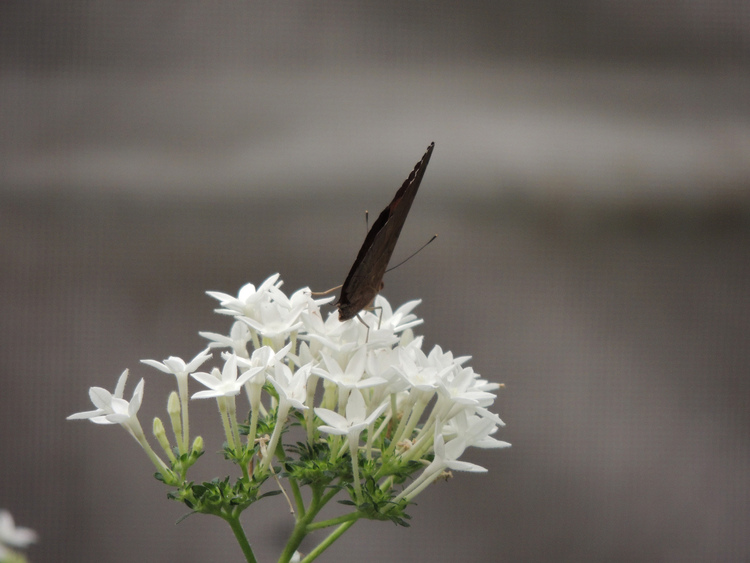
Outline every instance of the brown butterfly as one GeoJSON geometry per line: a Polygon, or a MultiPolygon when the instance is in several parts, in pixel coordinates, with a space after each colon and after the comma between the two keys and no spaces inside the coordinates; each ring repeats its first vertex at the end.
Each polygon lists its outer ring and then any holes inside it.
{"type": "Polygon", "coordinates": [[[430,159],[434,146],[434,142],[429,145],[425,154],[396,193],[392,201],[381,213],[371,227],[342,287],[340,297],[336,305],[339,310],[339,320],[344,321],[353,318],[363,309],[370,306],[376,296],[383,287],[383,278],[397,241],[430,159]]]}

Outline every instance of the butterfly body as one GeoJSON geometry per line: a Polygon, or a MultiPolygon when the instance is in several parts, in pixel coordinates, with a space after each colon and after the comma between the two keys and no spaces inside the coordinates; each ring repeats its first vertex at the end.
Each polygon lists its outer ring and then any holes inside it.
{"type": "Polygon", "coordinates": [[[363,309],[370,305],[383,286],[383,278],[397,241],[430,159],[434,146],[433,142],[427,149],[426,153],[397,192],[391,202],[380,214],[371,227],[343,285],[337,306],[339,310],[339,320],[344,321],[353,318],[363,309]]]}

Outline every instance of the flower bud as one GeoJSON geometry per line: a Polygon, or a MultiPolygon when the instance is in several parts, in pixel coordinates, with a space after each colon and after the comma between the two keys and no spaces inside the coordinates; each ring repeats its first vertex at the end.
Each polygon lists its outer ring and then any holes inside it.
{"type": "Polygon", "coordinates": [[[159,417],[155,417],[153,423],[153,433],[155,437],[166,454],[171,461],[174,461],[175,457],[171,450],[171,447],[168,440],[164,426],[159,417]]]}
{"type": "Polygon", "coordinates": [[[192,454],[195,455],[202,453],[204,445],[203,440],[201,436],[197,436],[194,441],[192,447],[192,454]]]}
{"type": "Polygon", "coordinates": [[[174,417],[175,415],[179,415],[181,411],[181,407],[179,397],[177,391],[173,391],[169,396],[168,401],[167,410],[170,415],[170,417],[174,417]]]}
{"type": "Polygon", "coordinates": [[[162,422],[159,417],[155,417],[153,423],[153,433],[157,440],[161,440],[161,436],[167,437],[166,436],[165,430],[162,422]]]}
{"type": "Polygon", "coordinates": [[[178,444],[181,443],[182,429],[182,424],[180,415],[181,413],[181,409],[180,400],[177,392],[173,391],[170,395],[168,401],[167,409],[174,434],[178,439],[178,444]]]}

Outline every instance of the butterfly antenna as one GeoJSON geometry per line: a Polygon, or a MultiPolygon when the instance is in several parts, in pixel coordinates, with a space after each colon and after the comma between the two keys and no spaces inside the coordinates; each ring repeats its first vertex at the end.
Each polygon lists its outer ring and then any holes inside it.
{"type": "Polygon", "coordinates": [[[391,271],[397,268],[405,263],[415,256],[436,239],[438,235],[434,234],[430,240],[408,257],[397,264],[387,269],[386,273],[391,271]]]}
{"type": "Polygon", "coordinates": [[[365,210],[365,218],[366,230],[365,237],[369,232],[369,211],[367,210],[365,210]]]}

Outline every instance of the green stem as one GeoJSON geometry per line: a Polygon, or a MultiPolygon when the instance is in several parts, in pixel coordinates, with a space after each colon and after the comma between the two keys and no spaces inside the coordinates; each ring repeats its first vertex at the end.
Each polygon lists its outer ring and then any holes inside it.
{"type": "Polygon", "coordinates": [[[326,505],[332,498],[338,494],[339,491],[340,490],[334,487],[329,490],[325,495],[323,495],[320,501],[320,505],[321,507],[326,505]]]}
{"type": "Polygon", "coordinates": [[[300,516],[304,516],[306,511],[304,503],[299,486],[296,479],[289,478],[290,487],[291,487],[297,509],[297,512],[300,516]]]}
{"type": "Polygon", "coordinates": [[[297,549],[304,539],[307,533],[306,529],[307,515],[300,520],[298,520],[282,554],[279,559],[279,563],[288,563],[294,555],[297,549]]]}
{"type": "Polygon", "coordinates": [[[403,439],[411,439],[411,435],[427,405],[431,394],[427,392],[423,392],[418,395],[418,399],[412,409],[411,415],[409,417],[409,421],[407,425],[403,430],[402,434],[393,441],[397,442],[403,439]]]}
{"type": "Polygon", "coordinates": [[[304,539],[307,534],[307,527],[321,507],[320,502],[320,490],[316,487],[312,487],[312,498],[307,511],[303,514],[298,515],[296,521],[295,526],[279,559],[279,563],[286,563],[290,561],[297,549],[304,539]]]}
{"type": "Polygon", "coordinates": [[[244,461],[238,461],[243,475],[242,479],[246,482],[250,482],[251,478],[249,471],[247,458],[244,456],[240,459],[244,461]]]}
{"type": "Polygon", "coordinates": [[[239,519],[239,515],[231,514],[222,514],[221,516],[230,526],[239,544],[248,563],[258,563],[255,557],[251,546],[247,539],[239,519]]]}
{"type": "Polygon", "coordinates": [[[327,520],[312,523],[307,526],[307,531],[310,532],[321,529],[358,519],[360,516],[358,512],[354,512],[337,517],[327,520]]]}
{"type": "Polygon", "coordinates": [[[263,471],[267,471],[271,465],[274,454],[282,434],[284,425],[290,409],[291,405],[285,402],[280,402],[277,412],[277,418],[275,426],[267,448],[266,454],[261,461],[260,467],[263,471]]]}
{"type": "Polygon", "coordinates": [[[242,445],[240,438],[236,414],[236,402],[234,396],[225,397],[227,408],[227,414],[230,424],[235,445],[235,453],[239,456],[241,455],[242,445]]]}
{"type": "Polygon", "coordinates": [[[434,442],[434,432],[425,433],[419,440],[418,439],[412,447],[402,455],[402,460],[405,461],[417,460],[422,458],[433,446],[434,442]]]}
{"type": "Polygon", "coordinates": [[[339,524],[341,525],[334,531],[303,560],[310,562],[319,555],[360,518],[360,514],[356,512],[325,521],[314,523],[314,519],[320,511],[340,490],[334,488],[321,495],[324,488],[313,486],[311,500],[306,512],[302,516],[298,515],[294,529],[279,559],[279,563],[288,563],[304,539],[311,531],[339,524]]]}
{"type": "Polygon", "coordinates": [[[306,432],[308,444],[313,444],[315,436],[314,411],[314,404],[315,394],[319,378],[320,377],[312,373],[308,378],[306,386],[307,395],[305,404],[309,407],[305,412],[305,416],[306,432]]]}
{"type": "Polygon", "coordinates": [[[166,477],[173,475],[172,471],[168,468],[161,458],[154,452],[147,440],[140,424],[136,418],[130,425],[124,426],[125,428],[141,446],[157,469],[159,471],[166,477]]]}
{"type": "MultiPolygon", "coordinates": [[[[294,529],[279,560],[279,563],[284,563],[289,561],[293,556],[295,552],[309,532],[309,527],[319,512],[332,497],[330,494],[321,495],[323,489],[319,486],[311,486],[312,497],[306,511],[302,512],[298,515],[294,529]]],[[[334,495],[338,490],[334,489],[334,495]]]]}
{"type": "Polygon", "coordinates": [[[352,463],[352,468],[353,478],[352,480],[355,492],[355,496],[357,504],[361,504],[362,500],[362,496],[358,460],[358,436],[350,435],[347,440],[350,448],[350,456],[352,463]]]}
{"type": "Polygon", "coordinates": [[[357,519],[353,519],[353,520],[343,523],[335,530],[301,561],[301,563],[309,563],[313,561],[357,521],[357,519]]]}
{"type": "MultiPolygon", "coordinates": [[[[391,442],[386,452],[386,456],[391,454],[396,450],[396,446],[400,439],[410,418],[407,414],[414,405],[415,399],[410,397],[408,400],[408,404],[401,406],[405,407],[401,418],[396,429],[391,437],[391,442]]],[[[396,420],[395,414],[392,420],[396,420]]]]}
{"type": "Polygon", "coordinates": [[[217,397],[217,402],[228,445],[232,450],[236,449],[233,436],[232,434],[232,430],[227,411],[227,406],[224,396],[217,397]]]}
{"type": "Polygon", "coordinates": [[[248,446],[251,450],[255,445],[255,441],[257,437],[257,428],[259,416],[261,409],[261,402],[262,384],[255,383],[251,381],[244,385],[246,394],[251,407],[250,422],[250,428],[247,436],[248,446]]]}
{"type": "MultiPolygon", "coordinates": [[[[294,497],[294,501],[298,513],[303,516],[305,512],[304,500],[303,500],[299,486],[296,479],[290,476],[289,475],[288,480],[294,497]]],[[[282,444],[279,443],[276,450],[276,455],[282,465],[286,461],[287,457],[282,444]]],[[[284,495],[289,503],[292,514],[295,514],[295,508],[292,504],[291,501],[281,485],[280,481],[276,475],[274,475],[284,495]]]]}

